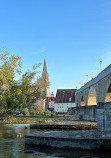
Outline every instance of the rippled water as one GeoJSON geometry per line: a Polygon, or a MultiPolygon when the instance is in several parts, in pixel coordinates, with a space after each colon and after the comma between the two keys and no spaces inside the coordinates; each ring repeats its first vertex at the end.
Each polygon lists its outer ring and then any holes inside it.
{"type": "Polygon", "coordinates": [[[24,135],[31,133],[35,133],[46,132],[42,130],[30,130],[29,128],[25,129],[24,126],[29,126],[27,125],[0,125],[0,158],[57,158],[61,157],[68,158],[111,158],[111,153],[103,153],[89,152],[79,151],[63,150],[47,148],[39,148],[37,147],[33,148],[29,147],[25,147],[24,142],[24,135]]]}

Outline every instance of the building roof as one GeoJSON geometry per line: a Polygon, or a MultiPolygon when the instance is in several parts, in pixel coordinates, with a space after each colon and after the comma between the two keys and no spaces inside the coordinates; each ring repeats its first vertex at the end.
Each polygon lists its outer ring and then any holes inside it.
{"type": "Polygon", "coordinates": [[[75,102],[75,95],[76,89],[58,89],[57,92],[55,100],[55,103],[68,103],[75,102]]]}
{"type": "Polygon", "coordinates": [[[55,101],[55,97],[46,97],[46,101],[50,102],[51,101],[55,101]]]}
{"type": "Polygon", "coordinates": [[[53,93],[53,91],[51,95],[46,97],[46,101],[49,101],[47,102],[51,101],[55,101],[55,97],[53,93]]]}
{"type": "Polygon", "coordinates": [[[51,97],[54,97],[53,91],[51,94],[51,97]]]}

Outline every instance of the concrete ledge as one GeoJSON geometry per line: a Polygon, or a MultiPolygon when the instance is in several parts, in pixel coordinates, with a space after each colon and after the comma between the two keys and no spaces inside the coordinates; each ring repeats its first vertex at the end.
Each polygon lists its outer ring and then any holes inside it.
{"type": "Polygon", "coordinates": [[[91,131],[85,131],[81,130],[83,131],[57,131],[47,132],[39,134],[29,135],[25,136],[25,144],[31,146],[48,147],[57,148],[68,149],[72,149],[89,150],[111,150],[111,135],[110,133],[100,132],[95,130],[91,131]]]}

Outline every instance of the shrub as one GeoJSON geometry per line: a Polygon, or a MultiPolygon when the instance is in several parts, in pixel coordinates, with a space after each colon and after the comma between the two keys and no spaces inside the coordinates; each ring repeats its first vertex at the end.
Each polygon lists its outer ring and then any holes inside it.
{"type": "Polygon", "coordinates": [[[43,107],[41,106],[34,106],[36,107],[32,107],[30,110],[31,114],[34,115],[43,115],[44,114],[43,107]]]}
{"type": "Polygon", "coordinates": [[[28,108],[24,108],[23,111],[23,113],[27,115],[28,116],[30,116],[30,112],[29,112],[28,108]]]}
{"type": "Polygon", "coordinates": [[[47,116],[51,116],[51,111],[46,111],[45,114],[47,116]]]}

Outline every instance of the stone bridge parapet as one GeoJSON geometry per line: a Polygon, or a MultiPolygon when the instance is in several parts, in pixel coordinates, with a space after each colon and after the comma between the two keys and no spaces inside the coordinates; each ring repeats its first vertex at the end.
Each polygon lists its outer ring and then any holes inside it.
{"type": "Polygon", "coordinates": [[[110,65],[105,69],[96,77],[90,81],[85,85],[78,90],[76,91],[75,96],[76,107],[83,106],[97,105],[98,102],[111,102],[111,65],[110,65]]]}

